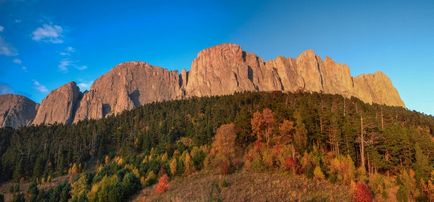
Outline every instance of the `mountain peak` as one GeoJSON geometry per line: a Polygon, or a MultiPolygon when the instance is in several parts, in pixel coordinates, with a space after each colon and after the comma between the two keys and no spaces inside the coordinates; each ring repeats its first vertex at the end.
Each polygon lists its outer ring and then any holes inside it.
{"type": "MultiPolygon", "coordinates": [[[[120,63],[111,70],[94,81],[89,91],[82,95],[75,82],[71,82],[53,91],[43,100],[34,120],[33,124],[62,123],[69,123],[87,119],[99,119],[111,115],[115,115],[147,103],[186,98],[194,96],[211,96],[228,95],[238,92],[278,91],[289,92],[315,92],[341,95],[345,97],[356,97],[368,103],[375,103],[396,106],[404,106],[399,94],[388,77],[383,72],[378,71],[373,74],[368,74],[352,77],[347,65],[337,63],[327,56],[324,61],[311,50],[304,51],[296,59],[286,58],[281,56],[266,62],[255,54],[244,51],[239,45],[227,43],[214,46],[200,51],[192,63],[190,71],[172,71],[144,62],[135,61],[120,63]]],[[[20,122],[14,125],[24,125],[20,122]]]]}
{"type": "Polygon", "coordinates": [[[0,127],[12,127],[16,128],[29,125],[35,116],[38,105],[34,102],[26,97],[19,95],[9,94],[0,95],[0,127]]]}
{"type": "Polygon", "coordinates": [[[76,83],[72,81],[50,92],[48,96],[42,101],[34,120],[33,119],[33,124],[37,125],[44,124],[51,124],[58,123],[67,124],[71,123],[75,114],[75,110],[77,109],[81,96],[81,93],[76,83]]]}

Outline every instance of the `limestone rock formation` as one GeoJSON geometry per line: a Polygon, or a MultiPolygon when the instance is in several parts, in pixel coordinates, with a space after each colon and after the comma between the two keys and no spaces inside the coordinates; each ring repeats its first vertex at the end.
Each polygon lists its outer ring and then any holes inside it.
{"type": "Polygon", "coordinates": [[[75,82],[71,82],[64,85],[53,91],[42,101],[35,118],[33,124],[37,125],[44,124],[53,124],[55,123],[68,124],[72,123],[77,107],[81,97],[81,93],[78,87],[75,82]]]}
{"type": "Polygon", "coordinates": [[[110,71],[99,78],[94,82],[89,92],[85,93],[79,107],[75,117],[74,122],[86,119],[99,119],[113,114],[117,114],[125,110],[129,110],[147,103],[177,99],[182,98],[183,94],[181,87],[182,84],[180,76],[177,71],[171,71],[142,62],[127,62],[118,65],[110,71]]]}
{"type": "Polygon", "coordinates": [[[267,91],[282,90],[282,88],[277,71],[273,68],[268,68],[263,60],[255,55],[244,51],[238,45],[230,44],[222,44],[201,51],[193,62],[189,76],[186,91],[187,96],[201,96],[224,95],[245,91],[267,91]]]}
{"type": "Polygon", "coordinates": [[[27,98],[19,95],[6,94],[4,95],[0,95],[0,127],[10,127],[17,128],[22,126],[26,126],[30,124],[35,116],[38,106],[38,104],[27,98]]]}
{"type": "MultiPolygon", "coordinates": [[[[89,91],[82,95],[74,82],[67,84],[49,94],[43,101],[33,122],[34,124],[53,123],[69,123],[87,119],[99,119],[111,115],[115,115],[147,103],[186,98],[194,96],[215,96],[232,94],[236,92],[254,91],[316,92],[342,95],[347,98],[356,97],[368,103],[375,103],[396,106],[405,106],[389,78],[384,73],[380,72],[352,77],[347,65],[337,63],[327,56],[324,60],[311,50],[304,51],[296,58],[278,57],[269,61],[265,61],[254,54],[243,51],[239,45],[231,44],[221,44],[201,51],[192,62],[191,71],[182,70],[181,73],[154,66],[143,62],[128,62],[120,64],[96,80],[89,91]]],[[[10,117],[9,108],[18,107],[22,112],[21,105],[2,103],[4,117],[1,123],[16,126],[27,125],[33,117],[29,116],[23,117],[18,112],[13,116],[16,120],[10,117]]],[[[34,106],[26,102],[34,111],[34,106]]],[[[30,108],[27,113],[31,115],[30,108]]]]}
{"type": "Polygon", "coordinates": [[[295,92],[299,91],[308,92],[319,92],[331,94],[338,94],[348,98],[354,96],[368,103],[373,103],[384,104],[394,106],[404,106],[399,94],[393,86],[390,80],[384,74],[380,73],[365,75],[353,78],[347,65],[337,63],[327,56],[324,61],[311,50],[307,50],[294,59],[281,57],[265,62],[256,55],[243,51],[238,45],[230,44],[222,44],[201,51],[193,62],[189,76],[186,91],[186,96],[201,96],[224,95],[245,91],[278,91],[295,92]]]}
{"type": "Polygon", "coordinates": [[[404,106],[404,103],[400,97],[399,93],[393,85],[390,79],[381,71],[377,71],[376,73],[372,74],[366,74],[360,75],[354,78],[355,97],[356,97],[367,103],[375,103],[388,105],[393,106],[404,106]]]}

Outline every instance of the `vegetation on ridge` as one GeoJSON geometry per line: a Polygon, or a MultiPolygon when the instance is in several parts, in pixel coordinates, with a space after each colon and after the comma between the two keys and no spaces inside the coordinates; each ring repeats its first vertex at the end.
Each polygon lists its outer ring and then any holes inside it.
{"type": "MultiPolygon", "coordinates": [[[[284,172],[294,176],[303,176],[313,182],[327,181],[350,187],[354,201],[368,201],[373,198],[380,199],[395,198],[399,201],[433,199],[434,145],[432,141],[434,130],[434,118],[401,108],[366,104],[357,99],[345,99],[341,96],[303,93],[297,94],[275,92],[277,93],[242,93],[229,96],[198,98],[149,104],[117,116],[99,120],[82,121],[77,124],[25,127],[17,130],[9,128],[0,129],[0,181],[26,179],[35,183],[25,196],[29,200],[38,201],[48,198],[58,201],[66,200],[79,201],[121,201],[127,199],[143,187],[151,186],[156,183],[155,192],[163,193],[170,188],[170,180],[179,176],[187,176],[202,170],[214,171],[224,175],[236,172],[284,172]],[[49,191],[39,190],[37,184],[67,173],[71,176],[71,181],[49,191]]],[[[15,190],[17,200],[23,197],[15,190]]]]}

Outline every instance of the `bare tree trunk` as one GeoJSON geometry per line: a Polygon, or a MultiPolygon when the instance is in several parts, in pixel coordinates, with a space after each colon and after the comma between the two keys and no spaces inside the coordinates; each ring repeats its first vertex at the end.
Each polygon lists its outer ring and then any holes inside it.
{"type": "Polygon", "coordinates": [[[384,119],[383,116],[384,118],[383,114],[383,110],[381,107],[381,129],[384,130],[384,119]]]}
{"type": "Polygon", "coordinates": [[[364,134],[363,121],[363,117],[361,114],[360,118],[361,124],[360,139],[361,145],[360,143],[360,148],[361,164],[361,168],[362,166],[365,170],[365,153],[364,149],[365,151],[364,144],[364,134]]]}
{"type": "Polygon", "coordinates": [[[343,115],[345,118],[346,114],[346,100],[344,97],[343,108],[343,115]]]}

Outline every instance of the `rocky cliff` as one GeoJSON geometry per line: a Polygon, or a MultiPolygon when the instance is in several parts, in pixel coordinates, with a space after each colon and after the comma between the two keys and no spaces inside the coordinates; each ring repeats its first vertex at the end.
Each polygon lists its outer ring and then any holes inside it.
{"type": "Polygon", "coordinates": [[[235,92],[248,91],[267,91],[282,90],[281,82],[279,80],[279,76],[276,69],[267,67],[264,61],[256,55],[243,51],[238,45],[230,44],[222,44],[224,45],[215,46],[201,51],[193,62],[189,74],[188,82],[186,88],[186,92],[187,96],[206,96],[231,94],[235,92]]]}
{"type": "MultiPolygon", "coordinates": [[[[82,95],[74,82],[69,83],[53,91],[43,101],[32,124],[56,123],[69,123],[87,119],[98,119],[113,115],[129,110],[147,103],[186,98],[194,96],[211,96],[232,94],[236,92],[252,91],[316,92],[342,95],[347,98],[356,97],[368,103],[375,103],[393,106],[405,106],[389,78],[384,73],[379,72],[352,77],[347,65],[337,63],[327,56],[324,60],[311,50],[305,51],[295,58],[278,57],[272,60],[266,61],[254,54],[242,50],[239,45],[231,44],[221,44],[201,51],[192,63],[190,71],[184,70],[180,73],[151,65],[143,62],[127,62],[118,65],[95,81],[90,90],[82,95]]],[[[35,107],[30,103],[18,104],[2,102],[3,118],[1,123],[16,126],[28,124],[35,107]],[[16,108],[15,115],[9,115],[10,108],[16,108]],[[23,109],[24,105],[32,109],[23,109]]]]}
{"type": "Polygon", "coordinates": [[[125,110],[129,110],[147,103],[177,99],[183,97],[183,91],[181,87],[182,81],[180,76],[177,71],[169,71],[160,67],[156,67],[146,63],[140,62],[126,62],[117,66],[94,82],[89,92],[85,93],[81,101],[74,122],[85,119],[99,119],[113,114],[117,114],[125,110]]]}
{"type": "Polygon", "coordinates": [[[38,106],[35,102],[23,96],[17,95],[6,94],[4,95],[0,95],[0,127],[12,127],[17,128],[22,126],[26,126],[30,124],[35,116],[38,106]]]}
{"type": "Polygon", "coordinates": [[[78,87],[75,82],[70,82],[54,90],[42,101],[35,118],[32,123],[36,125],[43,124],[51,124],[58,123],[67,124],[72,123],[77,107],[81,97],[81,93],[78,87]]]}
{"type": "Polygon", "coordinates": [[[353,78],[347,65],[337,63],[327,56],[324,61],[311,50],[301,53],[296,59],[280,57],[266,62],[254,54],[243,51],[238,45],[230,44],[223,44],[201,51],[193,62],[186,88],[186,96],[203,96],[232,94],[236,92],[249,91],[278,91],[295,92],[299,91],[310,92],[319,92],[331,94],[338,94],[347,97],[354,96],[368,103],[376,103],[394,106],[405,106],[397,91],[393,86],[389,78],[384,74],[380,72],[372,74],[363,75],[353,78]]]}

